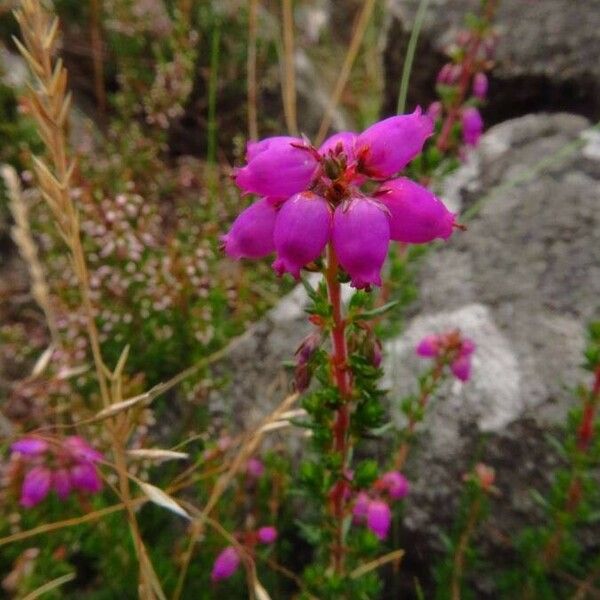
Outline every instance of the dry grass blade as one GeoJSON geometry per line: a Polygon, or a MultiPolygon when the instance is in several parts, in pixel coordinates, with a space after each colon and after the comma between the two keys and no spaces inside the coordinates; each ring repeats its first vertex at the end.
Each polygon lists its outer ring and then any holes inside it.
{"type": "Polygon", "coordinates": [[[405,553],[405,551],[401,549],[393,551],[379,558],[358,567],[350,573],[350,577],[353,579],[359,578],[369,572],[382,566],[387,563],[401,560],[405,553]]]}
{"type": "Polygon", "coordinates": [[[5,182],[9,198],[9,207],[15,223],[11,229],[11,235],[21,255],[27,266],[31,282],[31,294],[44,313],[54,347],[58,347],[59,341],[58,329],[50,298],[50,292],[38,254],[29,223],[29,212],[27,204],[23,196],[18,176],[14,168],[8,165],[2,165],[0,172],[5,182]]]}
{"type": "Polygon", "coordinates": [[[295,60],[294,53],[294,25],[292,0],[282,0],[282,9],[283,53],[283,87],[282,92],[285,116],[287,128],[290,135],[298,135],[296,96],[295,60]]]}
{"type": "Polygon", "coordinates": [[[75,579],[76,573],[72,572],[57,578],[41,586],[35,590],[23,597],[22,600],[34,600],[40,597],[44,594],[53,590],[75,579]]]}
{"type": "Polygon", "coordinates": [[[360,14],[346,55],[332,94],[317,134],[315,143],[317,147],[322,143],[331,125],[332,116],[346,85],[366,31],[377,0],[365,0],[362,10],[360,14]]]}
{"type": "Polygon", "coordinates": [[[248,133],[249,139],[258,139],[257,94],[257,74],[256,63],[257,41],[257,24],[258,0],[249,0],[248,29],[247,71],[248,125],[248,133]]]}
{"type": "Polygon", "coordinates": [[[189,454],[186,453],[160,449],[135,449],[127,451],[127,455],[131,457],[140,459],[163,460],[185,460],[189,458],[189,454]]]}
{"type": "Polygon", "coordinates": [[[142,490],[152,502],[184,518],[191,520],[190,515],[172,498],[165,492],[159,488],[146,482],[138,481],[138,484],[142,490]]]}

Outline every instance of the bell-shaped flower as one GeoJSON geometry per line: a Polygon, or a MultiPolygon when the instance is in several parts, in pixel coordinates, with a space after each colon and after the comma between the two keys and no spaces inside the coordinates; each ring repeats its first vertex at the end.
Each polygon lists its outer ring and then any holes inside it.
{"type": "Polygon", "coordinates": [[[71,478],[70,474],[68,470],[64,468],[60,468],[53,472],[52,478],[53,486],[54,490],[57,494],[60,500],[66,500],[72,489],[72,485],[71,478]]]}
{"type": "Polygon", "coordinates": [[[473,95],[479,99],[483,101],[486,97],[488,89],[488,80],[486,74],[482,72],[479,72],[475,74],[473,81],[473,95]]]}
{"type": "Polygon", "coordinates": [[[471,358],[468,356],[460,356],[452,362],[450,366],[451,370],[455,377],[461,381],[465,382],[469,380],[471,375],[471,358]]]}
{"type": "Polygon", "coordinates": [[[20,504],[26,508],[30,508],[36,505],[45,499],[51,489],[52,477],[52,473],[47,467],[41,466],[35,466],[27,472],[24,478],[21,490],[21,495],[20,504]]]}
{"type": "Polygon", "coordinates": [[[278,212],[274,230],[274,242],[277,253],[277,257],[272,266],[278,274],[289,273],[298,279],[300,275],[300,269],[320,256],[330,238],[331,228],[331,211],[329,205],[325,199],[311,192],[303,192],[295,195],[286,201],[278,212]]]}
{"type": "Polygon", "coordinates": [[[68,436],[63,443],[63,447],[77,460],[84,460],[94,462],[99,461],[103,459],[103,455],[91,446],[80,436],[68,436]]]}
{"type": "Polygon", "coordinates": [[[278,533],[276,528],[272,526],[265,526],[258,529],[257,535],[258,539],[262,543],[267,544],[271,544],[275,542],[278,536],[278,533]]]}
{"type": "Polygon", "coordinates": [[[339,132],[328,138],[321,146],[318,151],[321,156],[325,158],[332,157],[338,157],[345,154],[348,163],[352,162],[355,158],[354,147],[357,138],[357,134],[352,132],[339,132]]]}
{"type": "Polygon", "coordinates": [[[240,558],[237,550],[232,545],[222,550],[215,560],[212,570],[211,577],[212,581],[215,582],[228,578],[235,573],[240,563],[240,558]]]}
{"type": "Polygon", "coordinates": [[[384,474],[381,478],[381,485],[388,493],[391,498],[395,500],[401,499],[407,496],[409,491],[409,482],[403,474],[397,471],[391,471],[384,474]]]}
{"type": "Polygon", "coordinates": [[[371,500],[366,492],[362,491],[357,494],[354,504],[352,512],[353,518],[353,523],[361,523],[365,521],[367,516],[368,508],[371,500]]]}
{"type": "Polygon", "coordinates": [[[48,442],[42,439],[30,437],[25,437],[13,443],[10,447],[12,452],[17,452],[22,455],[27,456],[38,456],[43,454],[48,450],[49,446],[48,442]]]}
{"type": "Polygon", "coordinates": [[[359,135],[355,144],[355,152],[359,164],[358,171],[373,178],[383,179],[392,176],[402,169],[421,152],[424,144],[433,132],[433,121],[426,115],[422,114],[421,108],[417,108],[413,113],[389,118],[376,123],[359,135]]]}
{"type": "Polygon", "coordinates": [[[416,354],[419,356],[428,358],[435,357],[440,353],[440,347],[438,337],[436,334],[430,334],[421,339],[416,348],[416,354]]]}
{"type": "Polygon", "coordinates": [[[277,211],[276,204],[270,199],[264,198],[254,203],[239,214],[233,223],[228,233],[221,238],[225,252],[231,257],[235,259],[247,258],[256,259],[264,257],[272,253],[275,249],[273,235],[277,211]]]}
{"type": "Polygon", "coordinates": [[[391,511],[387,503],[381,500],[373,500],[368,504],[367,515],[367,527],[381,540],[385,539],[389,532],[392,518],[391,511]]]}
{"type": "Polygon", "coordinates": [[[94,465],[89,462],[81,462],[71,467],[70,474],[72,486],[84,492],[93,493],[99,492],[102,488],[102,481],[94,465]]]}
{"type": "Polygon", "coordinates": [[[483,131],[484,124],[480,113],[476,107],[467,107],[462,112],[461,118],[464,143],[470,146],[476,146],[478,143],[483,131]]]}
{"type": "Polygon", "coordinates": [[[342,266],[350,276],[354,287],[359,289],[374,285],[381,286],[381,270],[388,252],[390,229],[387,215],[384,207],[373,199],[358,197],[339,205],[334,214],[332,236],[333,245],[339,261],[342,266]]]}
{"type": "Polygon", "coordinates": [[[430,242],[437,238],[446,239],[452,234],[455,221],[455,214],[450,212],[438,198],[426,188],[407,178],[399,178],[386,182],[377,193],[377,198],[390,212],[390,236],[392,240],[415,244],[430,242]]]}
{"type": "Polygon", "coordinates": [[[234,175],[236,183],[243,191],[263,196],[280,197],[288,197],[306,189],[318,169],[319,162],[314,150],[309,147],[303,139],[285,136],[277,136],[264,139],[259,142],[250,142],[247,147],[247,156],[248,164],[244,167],[235,170],[234,175]]]}

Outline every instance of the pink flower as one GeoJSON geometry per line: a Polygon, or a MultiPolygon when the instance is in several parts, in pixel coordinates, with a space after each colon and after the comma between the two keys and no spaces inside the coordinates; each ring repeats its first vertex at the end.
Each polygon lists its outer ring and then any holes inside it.
{"type": "Polygon", "coordinates": [[[339,157],[343,154],[346,157],[348,164],[355,160],[354,146],[357,138],[357,134],[352,132],[339,132],[328,138],[321,146],[318,151],[320,155],[325,158],[332,157],[339,157]]]}
{"type": "Polygon", "coordinates": [[[13,443],[10,448],[12,452],[17,452],[22,455],[27,456],[38,456],[43,454],[49,449],[49,443],[42,439],[29,437],[25,437],[13,443]]]}
{"type": "Polygon", "coordinates": [[[21,497],[20,501],[21,505],[27,508],[31,508],[45,499],[50,490],[52,479],[51,471],[47,467],[39,466],[35,466],[26,473],[21,490],[21,497]]]}
{"type": "Polygon", "coordinates": [[[368,504],[367,515],[367,526],[381,541],[387,537],[391,523],[391,512],[388,504],[381,500],[373,500],[368,504]]]}
{"type": "Polygon", "coordinates": [[[353,286],[359,289],[374,285],[381,286],[381,270],[387,255],[390,233],[388,217],[383,208],[378,202],[368,198],[357,197],[338,206],[334,214],[332,236],[333,245],[340,263],[351,277],[353,286]]]}
{"type": "Polygon", "coordinates": [[[397,471],[391,471],[384,474],[381,479],[381,485],[385,488],[392,499],[397,500],[401,499],[407,496],[409,491],[409,482],[403,474],[397,471]]]}
{"type": "Polygon", "coordinates": [[[443,203],[433,194],[429,190],[407,178],[402,177],[386,182],[377,193],[378,200],[390,211],[390,236],[392,240],[415,244],[430,242],[437,238],[446,239],[450,237],[453,231],[455,220],[455,215],[447,209],[443,203]]]}
{"type": "Polygon", "coordinates": [[[468,381],[470,379],[471,371],[471,359],[467,356],[460,356],[452,362],[450,366],[452,372],[456,378],[464,382],[468,381]]]}
{"type": "Polygon", "coordinates": [[[284,203],[277,216],[274,231],[274,241],[277,252],[277,257],[272,266],[279,275],[288,272],[298,279],[300,275],[300,269],[320,256],[330,238],[331,226],[331,213],[327,200],[311,192],[303,192],[295,195],[284,203]]]}
{"type": "Polygon", "coordinates": [[[488,88],[488,79],[484,72],[479,72],[475,74],[473,81],[473,93],[478,99],[483,100],[485,99],[487,94],[488,88]]]}
{"type": "Polygon", "coordinates": [[[445,63],[442,67],[438,73],[436,80],[437,84],[444,85],[448,85],[454,82],[451,81],[452,75],[453,65],[450,63],[445,63]]]}
{"type": "Polygon", "coordinates": [[[359,164],[359,171],[371,177],[380,179],[392,176],[403,168],[420,153],[426,140],[433,132],[433,123],[427,115],[423,115],[421,109],[417,108],[413,113],[393,117],[377,122],[358,136],[355,145],[355,151],[359,164]]]}
{"type": "Polygon", "coordinates": [[[261,543],[267,544],[271,544],[275,542],[278,536],[277,528],[270,526],[260,527],[257,533],[258,538],[261,543]]]}
{"type": "Polygon", "coordinates": [[[277,136],[264,139],[259,142],[250,142],[247,147],[247,155],[248,163],[245,167],[237,169],[234,174],[236,183],[243,191],[264,196],[287,197],[304,190],[312,180],[318,168],[318,160],[314,153],[301,138],[297,138],[285,136],[277,136]]]}
{"type": "Polygon", "coordinates": [[[72,489],[71,477],[67,469],[62,468],[56,470],[53,474],[53,487],[58,496],[60,500],[66,500],[72,489]]]}
{"type": "Polygon", "coordinates": [[[77,460],[82,460],[96,462],[103,459],[103,455],[91,446],[80,436],[68,436],[63,443],[63,447],[77,460]]]}
{"type": "Polygon", "coordinates": [[[438,335],[432,334],[423,338],[419,343],[416,348],[416,352],[418,356],[425,357],[434,357],[438,355],[440,350],[438,340],[438,335]]]}
{"type": "Polygon", "coordinates": [[[234,547],[230,546],[224,549],[217,557],[213,565],[211,576],[212,581],[215,582],[228,578],[235,573],[240,563],[240,558],[237,550],[234,547]]]}
{"type": "Polygon", "coordinates": [[[427,115],[434,123],[441,117],[443,110],[442,103],[439,101],[433,101],[427,109],[427,115]]]}
{"type": "Polygon", "coordinates": [[[102,488],[102,481],[94,465],[88,462],[83,462],[76,464],[71,468],[70,475],[72,486],[84,492],[93,493],[99,492],[102,488]]]}
{"type": "Polygon", "coordinates": [[[246,471],[249,476],[258,479],[263,475],[264,471],[264,465],[259,459],[255,458],[250,458],[247,462],[246,467],[246,471]]]}
{"type": "Polygon", "coordinates": [[[277,212],[275,204],[271,199],[263,198],[250,206],[240,213],[233,223],[228,233],[221,238],[225,252],[234,259],[247,258],[256,259],[264,257],[273,252],[275,248],[273,234],[277,212]]]}
{"type": "Polygon", "coordinates": [[[470,146],[476,146],[478,143],[483,131],[484,124],[481,116],[477,108],[472,107],[468,107],[463,110],[461,118],[462,124],[464,143],[470,146]]]}
{"type": "Polygon", "coordinates": [[[353,509],[353,523],[361,523],[365,521],[367,516],[369,504],[371,501],[367,493],[365,492],[359,492],[356,497],[353,509]]]}

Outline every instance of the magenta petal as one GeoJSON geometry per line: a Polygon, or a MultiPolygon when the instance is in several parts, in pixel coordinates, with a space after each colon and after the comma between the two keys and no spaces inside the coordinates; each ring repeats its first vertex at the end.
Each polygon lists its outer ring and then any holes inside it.
{"type": "Polygon", "coordinates": [[[265,469],[263,462],[256,458],[251,458],[247,461],[246,468],[247,474],[251,477],[256,478],[260,478],[263,474],[265,469]]]}
{"type": "Polygon", "coordinates": [[[25,437],[17,441],[11,445],[11,451],[19,453],[26,456],[38,456],[45,453],[49,447],[49,443],[42,439],[29,437],[25,437]]]}
{"type": "Polygon", "coordinates": [[[324,157],[337,156],[344,154],[349,162],[354,161],[355,157],[354,150],[354,146],[357,138],[357,134],[352,132],[340,132],[331,136],[323,143],[319,149],[319,154],[324,157]]]}
{"type": "Polygon", "coordinates": [[[63,443],[64,448],[68,450],[75,459],[96,462],[103,459],[103,455],[86,442],[81,436],[68,436],[63,443]]]}
{"type": "Polygon", "coordinates": [[[474,77],[473,84],[473,95],[482,100],[484,100],[487,94],[488,88],[488,80],[486,75],[482,72],[478,72],[474,77]]]}
{"type": "Polygon", "coordinates": [[[280,276],[285,272],[292,274],[298,280],[300,273],[300,269],[320,256],[330,237],[331,225],[331,213],[327,200],[311,192],[303,192],[297,194],[288,200],[280,209],[276,219],[274,231],[274,241],[277,252],[277,257],[272,266],[280,276]]]}
{"type": "Polygon", "coordinates": [[[364,522],[367,516],[368,508],[371,500],[366,492],[360,492],[356,497],[352,513],[353,515],[353,523],[360,523],[364,522]]]}
{"type": "Polygon", "coordinates": [[[99,492],[102,488],[102,481],[94,465],[88,462],[82,462],[73,466],[70,473],[72,486],[84,492],[95,493],[99,492]]]}
{"type": "Polygon", "coordinates": [[[258,538],[261,543],[267,544],[271,544],[275,542],[278,536],[277,528],[270,526],[260,527],[257,533],[258,538]]]}
{"type": "Polygon", "coordinates": [[[389,229],[388,216],[381,205],[371,199],[365,198],[355,198],[348,203],[338,206],[334,214],[333,223],[332,239],[334,248],[340,263],[351,277],[353,286],[359,289],[372,285],[381,285],[381,269],[387,255],[389,240],[389,229]]]}
{"type": "Polygon", "coordinates": [[[53,477],[53,486],[60,500],[64,500],[67,498],[72,488],[71,479],[68,469],[61,468],[54,472],[53,477]]]}
{"type": "Polygon", "coordinates": [[[361,171],[375,178],[384,178],[392,176],[403,168],[422,151],[423,146],[428,137],[433,133],[433,122],[427,115],[423,115],[419,107],[411,114],[392,117],[376,123],[360,134],[356,141],[355,148],[361,171]]]}
{"type": "Polygon", "coordinates": [[[234,175],[236,183],[243,191],[263,196],[278,197],[287,197],[306,189],[315,174],[318,167],[318,162],[317,158],[301,138],[279,136],[249,144],[247,154],[249,163],[244,167],[236,170],[234,175]]]}
{"type": "Polygon", "coordinates": [[[381,540],[387,537],[391,523],[391,510],[386,502],[379,500],[374,500],[369,503],[367,514],[367,526],[381,540]]]}
{"type": "Polygon", "coordinates": [[[228,233],[221,238],[226,253],[234,259],[247,258],[256,259],[264,257],[273,252],[275,248],[273,240],[273,234],[277,212],[276,204],[270,199],[265,198],[256,202],[240,213],[233,223],[228,233]]]}
{"type": "Polygon", "coordinates": [[[416,348],[416,352],[419,356],[428,358],[437,356],[439,352],[439,348],[438,339],[434,333],[423,338],[419,343],[416,348]]]}
{"type": "Polygon", "coordinates": [[[385,183],[380,189],[377,196],[390,212],[390,236],[392,240],[415,244],[430,242],[437,238],[446,239],[452,234],[454,227],[455,215],[447,209],[439,199],[426,188],[407,178],[398,178],[385,183]]]}
{"type": "Polygon", "coordinates": [[[455,377],[460,380],[464,382],[468,381],[470,377],[471,373],[471,361],[470,357],[466,356],[460,356],[452,362],[451,366],[451,370],[455,377]]]}
{"type": "Polygon", "coordinates": [[[482,134],[484,125],[482,117],[477,108],[469,107],[463,110],[461,118],[463,131],[463,136],[464,142],[468,145],[473,146],[477,145],[482,134]]]}
{"type": "Polygon", "coordinates": [[[401,499],[407,496],[409,491],[409,482],[403,474],[397,471],[391,471],[384,474],[381,479],[384,486],[392,499],[397,500],[401,499]]]}
{"type": "Polygon", "coordinates": [[[474,341],[469,338],[463,338],[461,347],[460,352],[460,356],[469,356],[475,351],[476,347],[474,341]]]}
{"type": "Polygon", "coordinates": [[[31,508],[45,499],[50,490],[52,480],[52,476],[51,472],[47,467],[37,466],[27,472],[23,481],[21,492],[21,497],[20,501],[21,505],[27,508],[31,508]]]}
{"type": "Polygon", "coordinates": [[[211,576],[212,581],[215,582],[228,578],[236,571],[240,563],[240,558],[237,551],[234,547],[230,546],[224,549],[217,557],[213,565],[211,576]]]}

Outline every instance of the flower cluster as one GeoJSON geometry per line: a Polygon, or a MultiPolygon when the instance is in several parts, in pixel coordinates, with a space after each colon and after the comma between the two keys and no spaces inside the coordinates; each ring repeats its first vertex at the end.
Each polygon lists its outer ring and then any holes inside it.
{"type": "Polygon", "coordinates": [[[26,509],[41,503],[53,489],[61,500],[65,500],[72,491],[94,494],[102,490],[102,481],[95,465],[103,456],[79,436],[68,436],[59,444],[35,437],[24,437],[11,445],[12,454],[11,459],[18,467],[23,467],[25,472],[22,482],[20,503],[26,509]]]}
{"type": "Polygon", "coordinates": [[[417,108],[413,113],[389,118],[374,124],[360,134],[344,132],[333,135],[318,149],[302,138],[280,136],[249,143],[247,147],[247,165],[235,171],[235,181],[244,192],[262,197],[240,214],[222,240],[226,253],[236,259],[245,258],[258,259],[276,252],[273,267],[278,274],[288,273],[299,279],[301,269],[319,260],[328,243],[355,288],[367,288],[372,285],[381,285],[381,270],[386,257],[390,240],[413,244],[422,244],[438,238],[447,239],[453,232],[456,217],[429,190],[404,177],[391,179],[419,154],[433,131],[433,122],[417,108]]]}
{"type": "Polygon", "coordinates": [[[459,330],[454,330],[449,332],[438,334],[432,334],[425,337],[420,341],[416,348],[417,355],[426,358],[435,358],[441,365],[449,364],[451,371],[456,378],[464,382],[470,379],[471,373],[471,363],[472,355],[475,349],[475,343],[470,339],[462,336],[459,330]]]}
{"type": "MultiPolygon", "coordinates": [[[[228,578],[235,573],[239,566],[241,559],[239,550],[233,546],[228,546],[221,551],[215,560],[212,570],[211,577],[212,581],[215,582],[228,578]]],[[[278,537],[278,533],[276,528],[272,526],[263,526],[257,530],[244,533],[246,547],[250,549],[257,543],[269,545],[274,543],[278,537]]]]}
{"type": "Polygon", "coordinates": [[[355,498],[353,510],[353,521],[357,524],[365,524],[381,541],[387,537],[391,523],[392,517],[389,501],[396,501],[405,498],[409,491],[409,482],[399,471],[390,471],[381,476],[375,483],[369,491],[360,491],[355,498]]]}

